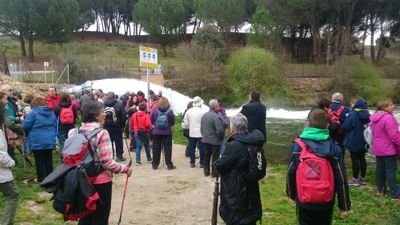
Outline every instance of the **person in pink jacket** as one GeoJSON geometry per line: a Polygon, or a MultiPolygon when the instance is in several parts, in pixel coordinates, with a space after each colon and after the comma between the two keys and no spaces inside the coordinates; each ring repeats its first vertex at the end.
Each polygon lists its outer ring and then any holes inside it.
{"type": "Polygon", "coordinates": [[[400,134],[397,122],[393,115],[394,107],[392,100],[389,99],[378,102],[375,113],[370,117],[372,130],[372,152],[376,157],[376,175],[377,195],[384,195],[386,191],[386,181],[389,187],[392,200],[400,200],[400,190],[396,182],[397,164],[397,149],[400,145],[400,134]]]}
{"type": "MultiPolygon", "coordinates": [[[[126,173],[128,177],[132,175],[132,170],[129,166],[118,163],[113,160],[113,156],[112,145],[108,131],[104,128],[93,138],[90,141],[91,148],[96,151],[101,162],[105,169],[106,170],[94,177],[88,177],[88,181],[92,184],[102,200],[97,203],[96,211],[80,219],[78,225],[108,225],[109,216],[111,208],[112,186],[112,173],[126,173]]],[[[82,123],[79,130],[83,135],[87,135],[91,131],[100,127],[104,124],[105,115],[104,111],[104,107],[100,102],[90,101],[83,105],[82,110],[82,123]]],[[[75,130],[71,129],[68,135],[70,137],[77,134],[75,130]]]]}

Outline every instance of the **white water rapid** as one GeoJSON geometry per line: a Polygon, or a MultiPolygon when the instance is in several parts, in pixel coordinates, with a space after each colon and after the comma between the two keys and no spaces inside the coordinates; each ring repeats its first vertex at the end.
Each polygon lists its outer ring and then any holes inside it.
{"type": "MultiPolygon", "coordinates": [[[[92,90],[102,89],[104,93],[110,92],[111,91],[120,96],[124,94],[128,91],[132,91],[136,92],[140,90],[147,94],[147,83],[136,79],[116,78],[112,79],[108,79],[88,81],[81,85],[68,89],[69,92],[77,93],[81,93],[82,88],[92,87],[92,90]]],[[[176,91],[169,88],[162,87],[162,86],[150,83],[150,89],[152,90],[157,94],[160,89],[164,97],[168,98],[171,105],[172,110],[177,114],[182,113],[185,111],[187,103],[192,100],[191,98],[176,91]]],[[[267,108],[267,118],[293,119],[300,120],[306,119],[308,114],[309,110],[289,110],[285,109],[267,108]]],[[[226,109],[228,116],[234,115],[235,113],[239,112],[241,108],[233,108],[231,109],[226,109]]],[[[203,109],[207,112],[208,106],[204,105],[203,109]]],[[[203,99],[206,105],[209,99],[203,99]]]]}

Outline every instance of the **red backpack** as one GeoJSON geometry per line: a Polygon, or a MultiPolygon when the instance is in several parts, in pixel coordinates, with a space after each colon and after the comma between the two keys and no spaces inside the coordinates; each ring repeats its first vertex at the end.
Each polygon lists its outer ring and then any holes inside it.
{"type": "Polygon", "coordinates": [[[338,110],[334,111],[330,108],[329,107],[328,114],[329,118],[330,118],[332,123],[340,123],[340,117],[345,108],[343,105],[341,105],[338,110]]]}
{"type": "Polygon", "coordinates": [[[74,116],[72,106],[71,104],[69,107],[61,107],[61,110],[59,118],[62,125],[70,125],[74,124],[74,116]]]}
{"type": "Polygon", "coordinates": [[[300,138],[297,138],[293,141],[301,147],[300,161],[296,173],[296,178],[297,196],[300,203],[314,204],[331,202],[333,200],[335,187],[333,171],[330,163],[328,159],[316,156],[312,151],[300,138]]]}

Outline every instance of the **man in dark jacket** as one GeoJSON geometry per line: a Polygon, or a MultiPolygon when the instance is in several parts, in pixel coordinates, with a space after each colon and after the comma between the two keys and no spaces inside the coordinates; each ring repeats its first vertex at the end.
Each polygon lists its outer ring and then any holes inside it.
{"type": "Polygon", "coordinates": [[[343,96],[342,94],[337,92],[332,95],[332,102],[328,111],[328,114],[332,120],[329,126],[329,130],[330,136],[333,139],[337,142],[338,142],[344,157],[344,152],[345,150],[344,145],[344,141],[346,134],[345,130],[342,126],[345,120],[346,116],[350,111],[348,107],[344,106],[343,101],[343,96]],[[336,114],[338,118],[337,124],[334,120],[333,121],[336,114]]]}
{"type": "MultiPolygon", "coordinates": [[[[341,150],[340,149],[329,136],[328,126],[329,118],[325,110],[319,109],[312,109],[307,120],[308,127],[305,128],[300,136],[301,140],[316,156],[328,159],[333,171],[334,181],[334,191],[336,191],[338,199],[338,204],[342,218],[347,217],[351,205],[349,195],[349,190],[346,176],[346,172],[341,150]]],[[[316,225],[328,225],[332,223],[332,219],[334,203],[334,194],[332,200],[328,199],[324,199],[324,203],[306,203],[300,202],[296,182],[296,174],[300,161],[300,157],[302,150],[298,143],[294,143],[291,148],[291,153],[289,161],[287,183],[287,187],[286,191],[289,198],[296,202],[299,224],[316,225]]],[[[309,196],[316,193],[310,193],[310,188],[302,190],[306,193],[304,196],[309,196]]],[[[319,164],[314,164],[316,170],[319,170],[319,164]]]]}
{"type": "Polygon", "coordinates": [[[211,99],[209,103],[209,111],[202,116],[201,121],[201,129],[202,141],[204,144],[204,175],[209,177],[210,173],[210,161],[212,157],[212,170],[211,176],[216,177],[217,175],[215,170],[214,163],[219,157],[220,153],[220,146],[224,136],[224,131],[225,131],[223,122],[218,118],[218,114],[215,110],[218,105],[218,101],[215,99],[211,99]]]}
{"type": "MultiPolygon", "coordinates": [[[[107,107],[109,107],[109,112],[113,111],[113,115],[109,119],[106,114],[105,120],[104,127],[109,133],[113,147],[115,143],[116,162],[118,162],[127,160],[123,156],[123,147],[122,132],[124,128],[125,124],[126,113],[122,103],[115,98],[115,94],[113,92],[109,92],[105,101],[104,102],[105,111],[107,111],[107,107]],[[111,118],[115,116],[115,119],[111,118]]],[[[113,149],[114,152],[114,146],[113,149]]]]}
{"type": "Polygon", "coordinates": [[[360,99],[352,99],[352,110],[347,116],[342,126],[346,129],[345,147],[349,150],[352,162],[352,168],[353,176],[349,183],[350,186],[366,185],[366,181],[365,177],[366,175],[367,165],[365,157],[368,147],[363,135],[365,127],[370,121],[369,117],[370,115],[367,104],[363,99],[359,98],[360,99]],[[361,177],[358,176],[361,175],[361,177]]]}
{"type": "Polygon", "coordinates": [[[252,91],[250,95],[250,102],[242,107],[241,113],[245,116],[247,117],[248,123],[248,128],[249,132],[254,131],[252,130],[257,129],[259,130],[263,133],[264,137],[264,144],[267,140],[266,135],[266,106],[260,102],[260,93],[255,91],[252,91]]]}
{"type": "Polygon", "coordinates": [[[220,215],[227,225],[254,225],[257,221],[261,220],[262,214],[262,208],[258,181],[250,182],[245,179],[246,172],[248,172],[249,156],[247,145],[262,145],[265,140],[264,136],[260,130],[254,130],[248,133],[248,125],[246,117],[243,114],[239,113],[231,118],[232,124],[233,134],[228,140],[223,154],[215,163],[216,170],[221,176],[221,202],[219,210],[220,215]]]}

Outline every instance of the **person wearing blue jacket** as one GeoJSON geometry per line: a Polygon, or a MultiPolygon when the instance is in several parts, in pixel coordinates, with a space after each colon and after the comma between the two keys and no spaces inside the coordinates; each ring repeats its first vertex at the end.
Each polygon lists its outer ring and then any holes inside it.
{"type": "Polygon", "coordinates": [[[343,126],[346,130],[345,148],[349,150],[351,156],[353,176],[349,183],[350,186],[366,185],[366,181],[365,179],[367,167],[365,156],[368,147],[363,135],[365,127],[370,121],[369,117],[370,115],[368,108],[367,102],[360,98],[354,98],[351,102],[352,106],[351,111],[347,116],[343,124],[343,126]],[[361,173],[361,177],[359,177],[360,171],[361,173]]]}
{"type": "Polygon", "coordinates": [[[52,151],[56,149],[56,141],[57,119],[53,111],[48,107],[46,102],[44,98],[40,97],[37,97],[32,100],[32,110],[25,118],[23,122],[23,126],[27,134],[28,144],[29,142],[29,147],[32,151],[34,155],[37,175],[37,180],[39,183],[48,175],[53,171],[52,151]]]}
{"type": "MultiPolygon", "coordinates": [[[[340,213],[341,218],[346,218],[349,214],[351,204],[348,185],[346,177],[346,171],[340,147],[329,135],[328,126],[329,118],[326,111],[316,108],[311,111],[307,119],[307,124],[300,136],[301,141],[317,156],[322,158],[326,158],[329,162],[333,171],[335,190],[337,196],[340,213]]],[[[296,211],[299,224],[304,225],[328,225],[332,223],[333,208],[335,204],[335,198],[324,203],[302,203],[299,199],[296,182],[296,174],[300,161],[300,157],[302,149],[295,141],[291,147],[291,152],[289,160],[288,172],[287,177],[286,192],[289,198],[296,203],[296,211]]],[[[315,168],[319,168],[317,163],[315,168]]],[[[310,189],[306,189],[308,192],[310,189]]]]}

